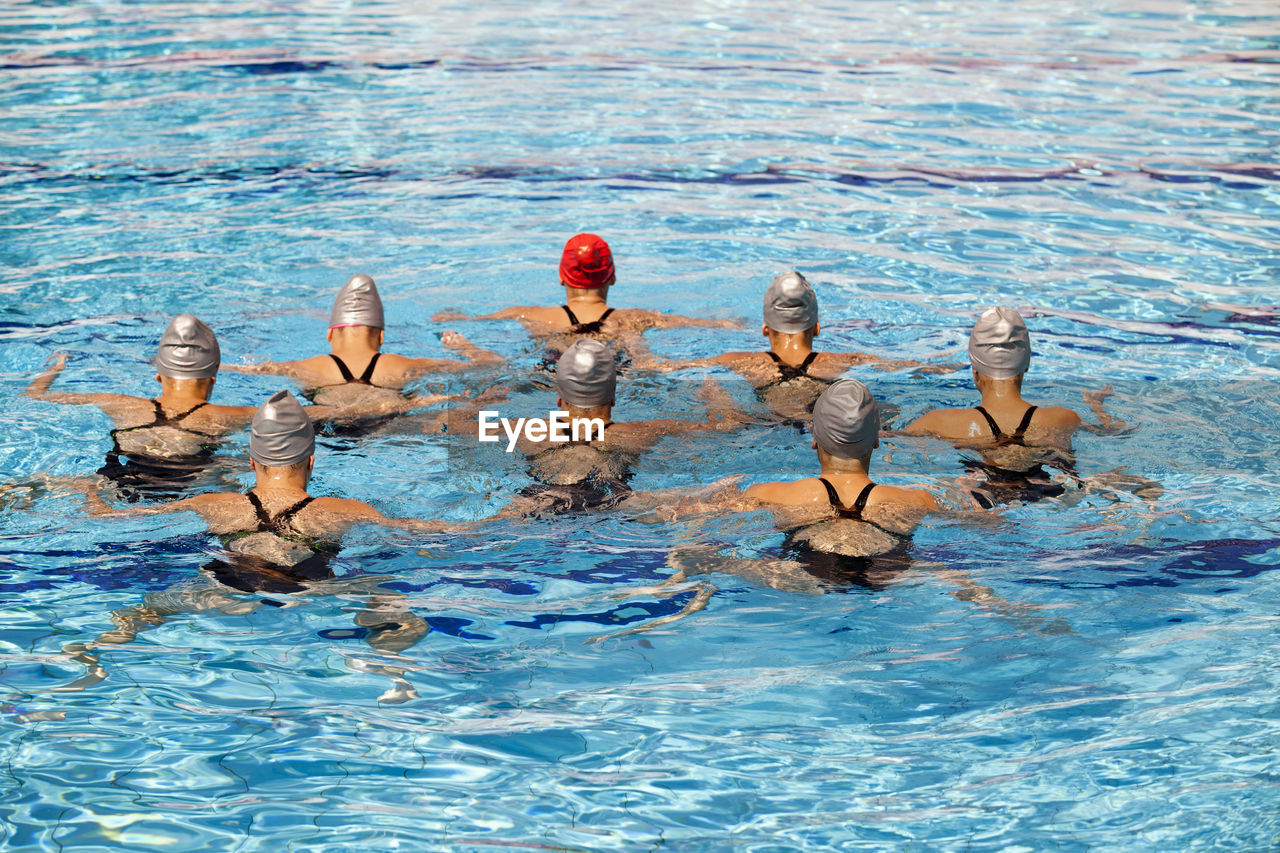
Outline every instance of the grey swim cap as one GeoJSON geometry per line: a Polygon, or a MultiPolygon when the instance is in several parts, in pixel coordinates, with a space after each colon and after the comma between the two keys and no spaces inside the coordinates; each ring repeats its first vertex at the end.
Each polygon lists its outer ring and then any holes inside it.
{"type": "Polygon", "coordinates": [[[807,331],[818,323],[818,308],[816,294],[806,279],[796,271],[774,277],[764,295],[764,324],[774,331],[789,334],[807,331]]]}
{"type": "Polygon", "coordinates": [[[993,379],[1008,379],[1017,377],[1027,370],[1031,356],[1028,331],[1022,318],[1014,309],[996,307],[987,310],[979,317],[970,335],[969,350],[972,366],[976,372],[993,379]]]}
{"type": "Polygon", "coordinates": [[[183,314],[173,320],[162,335],[156,356],[153,361],[160,375],[176,379],[203,379],[215,377],[220,364],[220,349],[213,331],[207,325],[191,314],[183,314]]]}
{"type": "Polygon", "coordinates": [[[590,407],[612,403],[615,397],[616,375],[612,350],[594,339],[582,338],[577,341],[562,354],[556,366],[556,382],[560,397],[566,403],[581,407],[590,407]]]}
{"type": "Polygon", "coordinates": [[[329,328],[353,325],[362,325],[381,329],[385,328],[382,304],[373,279],[365,274],[358,274],[351,277],[338,293],[332,306],[329,328]]]}
{"type": "Polygon", "coordinates": [[[825,390],[815,403],[813,411],[812,432],[818,447],[836,458],[854,459],[864,456],[877,446],[880,425],[879,406],[869,390],[862,382],[854,379],[843,379],[834,383],[825,390]]]}
{"type": "Polygon", "coordinates": [[[303,461],[314,454],[315,444],[314,430],[309,418],[292,394],[282,390],[274,395],[258,409],[252,421],[249,454],[252,459],[262,465],[273,467],[287,467],[303,461]]]}

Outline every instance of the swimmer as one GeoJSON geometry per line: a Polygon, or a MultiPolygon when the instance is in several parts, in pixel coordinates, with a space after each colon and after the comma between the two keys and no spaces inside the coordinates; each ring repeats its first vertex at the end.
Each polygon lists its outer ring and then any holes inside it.
{"type": "MultiPolygon", "coordinates": [[[[856,379],[841,379],[829,386],[815,403],[811,429],[821,475],[800,480],[759,483],[741,492],[729,486],[711,495],[661,506],[657,516],[671,521],[691,512],[749,511],[764,508],[771,510],[776,525],[787,532],[780,559],[750,559],[725,557],[708,548],[685,547],[674,550],[668,561],[679,572],[663,586],[680,583],[694,575],[711,572],[734,573],[779,589],[800,592],[819,592],[823,582],[879,588],[910,566],[910,535],[921,517],[940,508],[933,495],[924,490],[900,488],[876,483],[870,477],[872,451],[879,446],[880,414],[878,404],[865,385],[856,379]]],[[[660,500],[659,495],[646,495],[631,505],[638,507],[660,500]]]]}
{"type": "MultiPolygon", "coordinates": [[[[120,485],[121,496],[133,502],[144,497],[168,500],[178,497],[183,488],[197,479],[212,463],[212,452],[227,435],[245,426],[254,417],[254,407],[217,405],[209,402],[220,364],[220,349],[214,332],[195,316],[186,313],[172,320],[162,336],[154,362],[162,393],[153,400],[121,394],[50,392],[51,385],[66,366],[66,355],[58,355],[54,364],[31,383],[24,394],[36,399],[66,404],[98,406],[116,425],[111,434],[113,445],[99,473],[120,485]]],[[[307,407],[309,417],[324,419],[382,414],[382,406],[340,410],[332,407],[307,407]]]]}
{"type": "MultiPolygon", "coordinates": [[[[75,659],[90,666],[92,678],[98,660],[87,652],[96,646],[129,643],[138,632],[159,626],[168,615],[205,610],[246,612],[262,605],[286,606],[283,596],[323,591],[336,582],[329,563],[338,552],[342,536],[355,524],[368,523],[422,532],[437,532],[462,526],[421,520],[389,518],[361,500],[333,497],[312,497],[307,488],[314,464],[315,432],[302,406],[287,391],[279,391],[256,410],[252,420],[249,453],[256,484],[246,493],[210,493],[158,505],[110,508],[94,490],[86,493],[90,514],[100,516],[129,516],[194,511],[202,517],[210,532],[222,539],[226,557],[202,567],[202,583],[147,596],[144,606],[115,613],[116,629],[92,644],[67,650],[78,655],[75,659]],[[235,597],[242,592],[260,596],[250,599],[235,597]]],[[[369,643],[385,651],[401,652],[430,631],[425,621],[395,604],[395,594],[383,589],[356,619],[369,643]]],[[[397,697],[412,688],[397,682],[397,697]]],[[[85,689],[83,679],[72,689],[85,689]]],[[[393,678],[398,670],[387,668],[393,678]]]]}
{"type": "MultiPolygon", "coordinates": [[[[1031,354],[1028,331],[1022,317],[1012,309],[997,306],[981,314],[971,332],[969,346],[974,382],[981,395],[981,404],[973,408],[931,410],[900,430],[899,434],[932,436],[975,450],[984,458],[965,462],[970,472],[984,475],[974,496],[985,505],[1060,496],[1066,490],[1043,469],[1046,464],[1076,480],[1070,442],[1073,432],[1087,425],[1075,411],[1061,406],[1036,406],[1021,398],[1023,378],[1029,366],[1031,354]]],[[[1102,400],[1110,394],[1110,386],[1083,396],[1100,421],[1094,431],[1117,432],[1125,425],[1102,410],[1102,400]]]]}
{"type": "Polygon", "coordinates": [[[516,446],[531,460],[530,472],[540,483],[527,489],[503,514],[508,515],[537,515],[547,512],[609,508],[632,493],[628,484],[636,460],[666,436],[737,429],[744,423],[740,410],[724,395],[716,396],[717,386],[709,382],[702,388],[709,410],[706,420],[657,419],[627,422],[613,421],[616,390],[616,373],[612,351],[600,342],[586,337],[577,341],[560,357],[556,367],[557,406],[568,413],[567,438],[578,434],[579,440],[552,442],[549,435],[544,440],[532,440],[523,432],[516,446]]]}
{"type": "Polygon", "coordinates": [[[339,405],[380,396],[394,398],[409,381],[428,374],[454,372],[502,363],[503,359],[497,353],[476,347],[456,332],[445,332],[440,339],[444,346],[459,352],[465,360],[416,358],[381,352],[384,336],[383,306],[373,278],[364,274],[356,274],[341,288],[332,306],[327,336],[332,353],[301,360],[240,365],[227,365],[227,369],[245,373],[287,376],[296,380],[304,387],[306,395],[318,403],[339,405]]]}
{"type": "Polygon", "coordinates": [[[624,341],[629,349],[643,348],[641,336],[647,329],[681,327],[733,328],[738,324],[727,320],[702,319],[639,309],[617,309],[607,306],[609,287],[615,283],[615,269],[609,245],[596,234],[583,233],[571,237],[564,247],[559,269],[560,282],[565,289],[565,304],[557,307],[515,306],[482,316],[472,316],[451,312],[440,312],[432,318],[438,322],[461,320],[492,320],[511,319],[520,322],[531,335],[538,338],[559,338],[565,347],[577,337],[589,335],[624,341]]]}
{"type": "MultiPolygon", "coordinates": [[[[800,273],[793,271],[778,276],[772,280],[764,295],[762,334],[769,342],[769,349],[763,352],[732,352],[709,358],[678,362],[654,358],[638,359],[636,367],[664,371],[697,366],[724,366],[744,376],[753,387],[759,399],[784,420],[807,421],[819,395],[853,365],[876,364],[882,369],[926,366],[914,361],[891,361],[865,353],[816,352],[812,342],[820,333],[817,296],[811,285],[800,273]]],[[[936,372],[948,368],[925,367],[936,372]]]]}

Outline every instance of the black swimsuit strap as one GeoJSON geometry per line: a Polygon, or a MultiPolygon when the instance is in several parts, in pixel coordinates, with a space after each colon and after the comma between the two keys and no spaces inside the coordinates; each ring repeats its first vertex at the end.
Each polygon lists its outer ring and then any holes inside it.
{"type": "Polygon", "coordinates": [[[861,515],[867,501],[869,494],[876,485],[870,482],[860,491],[851,507],[843,505],[840,500],[838,492],[832,484],[824,478],[820,477],[819,480],[823,485],[828,494],[829,502],[834,509],[843,517],[857,520],[861,520],[861,515]]]}
{"type": "Polygon", "coordinates": [[[870,493],[876,485],[873,483],[868,483],[860,492],[856,498],[852,509],[860,516],[866,505],[870,493]]]}
{"type": "Polygon", "coordinates": [[[254,510],[259,523],[260,530],[264,526],[270,526],[272,521],[263,504],[255,492],[249,490],[246,495],[254,510]]]}
{"type": "MultiPolygon", "coordinates": [[[[208,401],[199,403],[191,408],[172,417],[166,416],[158,399],[153,399],[154,413],[154,418],[151,423],[138,426],[115,429],[111,431],[111,436],[120,433],[136,431],[161,426],[174,426],[199,409],[208,405],[208,401]]],[[[194,434],[215,439],[218,436],[191,430],[186,430],[194,434]]]]}
{"type": "Polygon", "coordinates": [[[1028,408],[1013,435],[1013,439],[1021,440],[1025,432],[1029,427],[1033,416],[1037,407],[1033,405],[1028,408]]]}
{"type": "Polygon", "coordinates": [[[790,365],[783,362],[777,354],[771,350],[765,352],[773,361],[777,367],[784,381],[802,376],[807,376],[807,370],[818,354],[816,351],[811,351],[799,365],[790,365]]]}
{"type": "Polygon", "coordinates": [[[579,320],[567,304],[561,306],[566,313],[569,322],[573,325],[572,331],[580,333],[591,333],[599,331],[602,324],[615,310],[611,307],[606,309],[597,320],[583,323],[579,320]]]}
{"type": "Polygon", "coordinates": [[[355,378],[343,360],[334,354],[330,353],[330,357],[340,370],[341,375],[345,382],[351,383],[355,378]]]}
{"type": "Polygon", "coordinates": [[[980,404],[975,408],[987,421],[992,431],[994,438],[998,441],[1006,440],[1021,441],[1027,428],[1030,426],[1031,421],[1037,406],[1030,406],[1025,412],[1017,428],[1013,434],[1005,434],[993,418],[980,404]]]}
{"type": "Polygon", "coordinates": [[[381,353],[374,354],[365,369],[359,377],[355,377],[343,360],[331,353],[329,354],[339,369],[343,378],[346,383],[371,384],[371,379],[372,375],[381,353]]]}
{"type": "MultiPolygon", "coordinates": [[[[591,446],[591,443],[594,439],[588,440],[570,440],[564,443],[565,446],[591,446]]],[[[615,423],[610,420],[604,423],[602,431],[608,431],[606,430],[615,423]]],[[[550,451],[543,451],[544,453],[550,451]]]]}
{"type": "Polygon", "coordinates": [[[975,407],[976,411],[982,415],[988,423],[994,437],[998,440],[1002,439],[1006,437],[992,416],[980,405],[975,407]]]}
{"type": "Polygon", "coordinates": [[[254,491],[248,491],[246,495],[253,507],[259,522],[259,528],[261,532],[274,532],[279,533],[281,527],[291,521],[292,517],[314,500],[313,496],[304,497],[273,517],[268,514],[260,499],[254,491]]]}

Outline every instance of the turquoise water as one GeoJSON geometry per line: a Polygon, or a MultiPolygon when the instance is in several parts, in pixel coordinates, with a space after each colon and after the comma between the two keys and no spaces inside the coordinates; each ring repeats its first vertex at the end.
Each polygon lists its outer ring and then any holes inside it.
{"type": "MultiPolygon", "coordinates": [[[[14,850],[676,849],[681,850],[1270,850],[1279,844],[1276,641],[1280,544],[1275,471],[1280,334],[1276,317],[1280,16],[1266,3],[907,3],[795,7],[739,4],[458,4],[423,13],[410,3],[10,5],[1,10],[0,284],[0,502],[0,846],[14,850]],[[57,389],[153,394],[151,355],[168,317],[191,310],[216,328],[227,363],[320,352],[332,293],[355,270],[374,275],[387,305],[389,350],[440,356],[434,312],[560,300],[553,269],[566,236],[584,229],[607,236],[618,260],[615,304],[745,320],[744,331],[665,330],[649,338],[669,358],[758,347],[759,296],[771,276],[796,266],[818,286],[825,346],[942,363],[963,360],[966,330],[980,307],[1004,302],[1025,312],[1036,348],[1027,396],[1084,408],[1080,392],[1112,383],[1108,408],[1132,427],[1122,437],[1078,436],[1078,470],[1089,477],[1123,467],[1164,487],[1154,501],[1106,488],[1007,510],[986,524],[939,517],[917,531],[914,569],[885,589],[802,594],[719,573],[667,600],[634,591],[667,578],[670,549],[696,542],[747,555],[771,553],[782,537],[759,515],[652,524],[623,514],[498,523],[452,538],[357,529],[335,564],[342,581],[289,607],[225,607],[180,615],[101,655],[104,681],[60,693],[87,673],[61,651],[112,629],[111,613],[191,586],[217,547],[192,515],[90,521],[59,478],[95,471],[109,443],[101,413],[17,396],[55,351],[72,356],[57,389]],[[373,648],[354,620],[391,599],[430,625],[425,639],[395,654],[373,648]],[[706,609],[642,633],[597,639],[674,613],[712,587],[706,609]]],[[[462,520],[487,516],[530,479],[505,453],[410,431],[323,442],[313,492],[363,498],[391,514],[462,520]]],[[[810,475],[813,453],[796,430],[759,425],[721,440],[667,441],[639,465],[637,488],[701,487],[733,473],[753,481],[810,475]]],[[[507,385],[512,411],[549,408],[539,351],[514,323],[455,325],[509,360],[504,368],[438,386],[507,385]]],[[[930,407],[974,402],[967,375],[862,374],[903,421],[930,407]]],[[[944,483],[960,475],[960,454],[936,441],[888,438],[876,465],[898,483],[944,483]]],[[[695,410],[696,373],[622,377],[619,414],[631,419],[695,410]]],[[[223,372],[215,401],[256,404],[280,381],[223,372]]],[[[232,478],[248,483],[241,435],[223,451],[232,478]]]]}

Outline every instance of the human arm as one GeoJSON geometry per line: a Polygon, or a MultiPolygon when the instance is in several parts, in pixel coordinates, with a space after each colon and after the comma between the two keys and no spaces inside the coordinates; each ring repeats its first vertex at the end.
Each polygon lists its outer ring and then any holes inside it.
{"type": "Polygon", "coordinates": [[[101,409],[110,417],[114,419],[125,417],[142,402],[150,406],[149,401],[127,395],[99,393],[84,394],[49,391],[50,387],[66,366],[67,356],[64,352],[53,357],[53,363],[30,383],[22,395],[44,401],[75,405],[93,405],[101,409]]]}
{"type": "Polygon", "coordinates": [[[496,352],[478,347],[460,334],[452,330],[441,333],[440,339],[443,346],[458,353],[463,359],[401,358],[398,366],[401,381],[407,381],[426,374],[455,372],[477,367],[492,366],[504,363],[505,359],[496,352]]]}
{"type": "Polygon", "coordinates": [[[673,328],[686,327],[739,329],[743,328],[741,320],[718,318],[699,318],[641,309],[625,309],[625,315],[631,315],[628,319],[642,319],[649,328],[673,328]]]}
{"type": "Polygon", "coordinates": [[[688,368],[694,368],[731,365],[740,358],[750,356],[750,353],[727,353],[713,357],[672,360],[655,354],[646,346],[640,347],[632,346],[631,351],[634,369],[665,373],[688,368]]]}
{"type": "Polygon", "coordinates": [[[1097,420],[1098,424],[1089,428],[1095,433],[1113,435],[1123,431],[1126,427],[1126,422],[1115,417],[1106,411],[1103,407],[1103,401],[1114,393],[1112,386],[1109,384],[1097,391],[1083,391],[1082,396],[1097,420]]]}
{"type": "Polygon", "coordinates": [[[348,424],[401,414],[428,407],[447,400],[458,399],[458,395],[436,394],[416,394],[411,396],[387,395],[382,394],[359,399],[349,405],[337,406],[314,404],[305,406],[301,409],[314,423],[329,422],[348,424]]]}
{"type": "Polygon", "coordinates": [[[306,385],[321,385],[328,381],[328,376],[324,369],[332,360],[327,356],[319,356],[303,360],[279,362],[269,361],[246,364],[234,364],[222,363],[221,369],[252,375],[277,375],[294,379],[306,385]]]}
{"type": "Polygon", "coordinates": [[[160,504],[111,506],[104,501],[99,490],[102,481],[89,481],[77,486],[85,495],[86,514],[96,517],[126,517],[165,514],[187,510],[197,512],[208,520],[208,516],[223,506],[229,496],[220,494],[204,494],[160,504]]]}
{"type": "Polygon", "coordinates": [[[533,312],[539,312],[547,309],[534,306],[512,306],[484,315],[469,315],[454,311],[440,311],[432,317],[433,322],[448,322],[470,320],[477,321],[482,320],[525,319],[533,312]]]}

